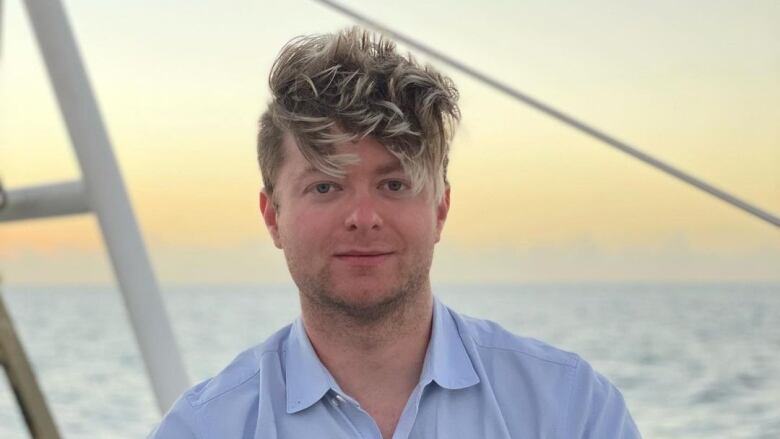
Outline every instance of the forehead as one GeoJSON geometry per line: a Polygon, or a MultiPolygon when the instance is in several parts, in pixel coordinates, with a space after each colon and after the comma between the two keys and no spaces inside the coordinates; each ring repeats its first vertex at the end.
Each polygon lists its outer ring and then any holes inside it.
{"type": "MultiPolygon", "coordinates": [[[[344,166],[343,170],[346,175],[361,173],[384,174],[403,171],[403,167],[397,157],[390,153],[383,144],[371,137],[368,137],[357,142],[348,142],[336,145],[334,154],[349,156],[351,164],[344,166]]],[[[290,135],[285,135],[282,143],[283,155],[283,160],[279,170],[279,182],[285,180],[289,183],[314,175],[322,175],[323,173],[304,157],[295,143],[294,138],[290,135]]]]}

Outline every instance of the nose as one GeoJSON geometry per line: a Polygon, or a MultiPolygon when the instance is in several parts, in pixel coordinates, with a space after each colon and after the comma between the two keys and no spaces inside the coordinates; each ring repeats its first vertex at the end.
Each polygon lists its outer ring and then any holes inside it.
{"type": "Polygon", "coordinates": [[[372,231],[381,230],[383,223],[382,217],[379,212],[376,200],[372,199],[371,195],[367,194],[360,194],[355,196],[345,221],[345,227],[350,231],[372,231]]]}

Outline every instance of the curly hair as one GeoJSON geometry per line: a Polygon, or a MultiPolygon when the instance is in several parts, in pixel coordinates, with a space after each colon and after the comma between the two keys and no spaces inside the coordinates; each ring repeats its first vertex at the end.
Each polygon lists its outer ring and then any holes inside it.
{"type": "Polygon", "coordinates": [[[333,34],[302,36],[293,39],[284,46],[272,67],[269,79],[272,99],[260,120],[257,144],[258,159],[266,190],[273,196],[277,174],[283,160],[282,142],[285,134],[291,135],[302,155],[319,171],[335,177],[344,177],[344,166],[355,162],[354,156],[335,153],[335,145],[371,136],[384,145],[400,162],[418,192],[428,178],[433,180],[436,199],[440,199],[444,189],[448,184],[446,174],[449,146],[460,117],[458,105],[458,92],[451,79],[438,73],[430,65],[420,66],[408,53],[405,57],[397,53],[394,42],[354,26],[333,34]]]}

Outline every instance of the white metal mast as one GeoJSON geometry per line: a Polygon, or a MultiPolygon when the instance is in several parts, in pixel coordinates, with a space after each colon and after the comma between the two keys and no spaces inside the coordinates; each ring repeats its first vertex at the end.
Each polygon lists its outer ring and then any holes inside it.
{"type": "MultiPolygon", "coordinates": [[[[25,5],[80,167],[83,180],[9,191],[0,204],[0,222],[53,216],[93,211],[96,215],[111,261],[152,386],[159,407],[164,413],[190,384],[140,232],[119,168],[64,9],[59,0],[26,0],[25,5]]],[[[91,310],[84,310],[86,319],[91,310]]]]}

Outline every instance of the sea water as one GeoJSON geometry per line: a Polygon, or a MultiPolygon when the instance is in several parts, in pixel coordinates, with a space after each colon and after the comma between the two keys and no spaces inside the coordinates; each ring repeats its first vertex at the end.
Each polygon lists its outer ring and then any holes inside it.
{"type": "MultiPolygon", "coordinates": [[[[434,293],[460,313],[496,321],[515,333],[540,339],[560,348],[578,353],[620,388],[645,439],[697,438],[780,438],[780,284],[589,284],[585,285],[434,285],[434,293]]],[[[118,289],[111,287],[4,287],[3,296],[63,438],[144,438],[160,418],[118,289]]],[[[164,286],[164,299],[193,384],[218,372],[241,351],[260,342],[298,315],[298,297],[292,286],[232,285],[164,286]]],[[[0,438],[28,438],[28,433],[6,380],[0,377],[0,438]]]]}

